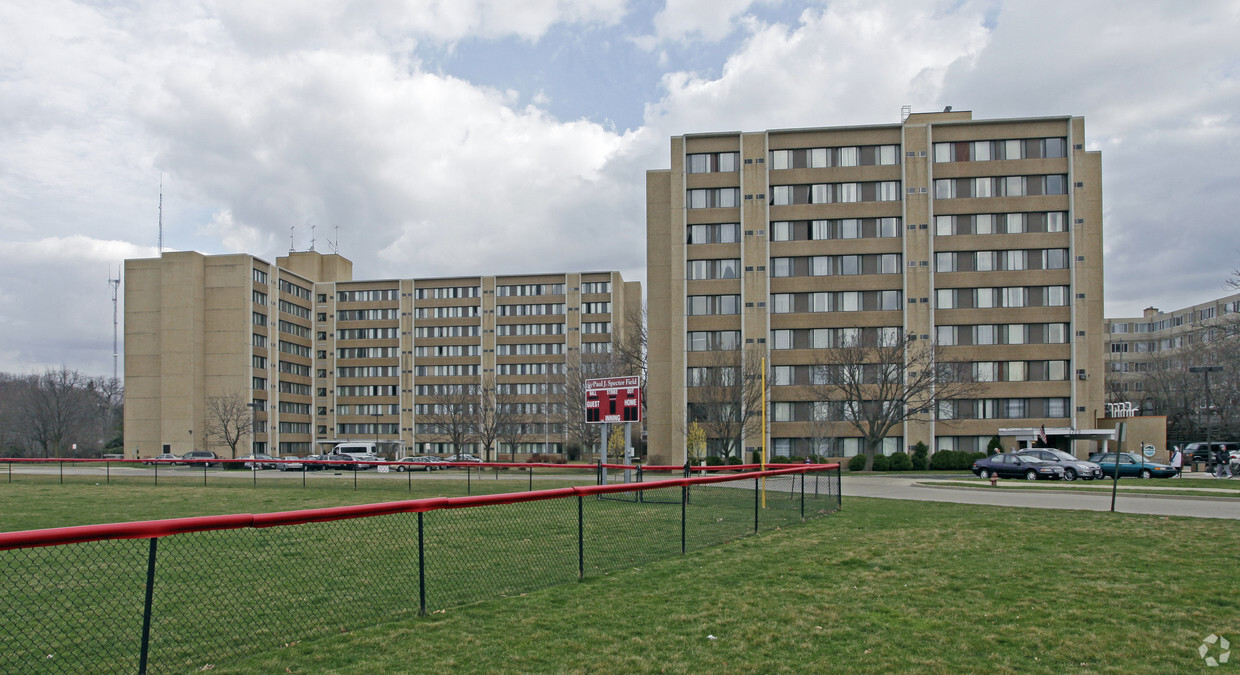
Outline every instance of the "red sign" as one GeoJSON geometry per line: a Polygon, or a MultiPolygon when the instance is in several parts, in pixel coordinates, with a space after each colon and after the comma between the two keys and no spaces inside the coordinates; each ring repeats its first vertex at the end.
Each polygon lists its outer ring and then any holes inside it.
{"type": "Polygon", "coordinates": [[[586,380],[586,422],[591,423],[606,423],[635,422],[641,420],[641,396],[640,377],[603,378],[586,380]]]}

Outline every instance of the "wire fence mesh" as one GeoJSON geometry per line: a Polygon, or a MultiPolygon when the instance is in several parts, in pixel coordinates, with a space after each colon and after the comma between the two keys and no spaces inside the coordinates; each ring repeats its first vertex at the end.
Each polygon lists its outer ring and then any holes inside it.
{"type": "Polygon", "coordinates": [[[601,573],[642,564],[832,512],[840,507],[838,466],[820,466],[790,474],[777,471],[610,487],[565,488],[532,493],[435,499],[258,516],[232,516],[245,522],[195,530],[197,519],[0,534],[0,572],[8,582],[0,590],[0,672],[173,672],[199,669],[301,640],[329,635],[479,601],[515,595],[601,573]],[[643,496],[621,502],[602,498],[611,490],[643,496]],[[73,543],[49,545],[48,532],[73,543]]]}

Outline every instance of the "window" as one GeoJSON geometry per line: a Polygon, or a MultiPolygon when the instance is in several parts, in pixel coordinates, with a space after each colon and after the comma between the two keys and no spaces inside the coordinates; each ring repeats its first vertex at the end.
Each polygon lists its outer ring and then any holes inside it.
{"type": "Polygon", "coordinates": [[[686,159],[686,170],[689,173],[737,172],[739,152],[721,152],[719,153],[701,153],[689,154],[686,159]]]}
{"type": "Polygon", "coordinates": [[[794,241],[840,239],[877,238],[898,238],[901,232],[901,219],[893,217],[885,218],[842,219],[804,221],[771,221],[771,241],[794,241]]]}
{"type": "Polygon", "coordinates": [[[899,181],[883,181],[885,182],[838,183],[803,185],[781,185],[771,186],[771,206],[802,204],[850,203],[881,201],[899,201],[902,197],[900,193],[901,186],[899,181]]]}
{"type": "Polygon", "coordinates": [[[260,284],[264,284],[264,285],[268,283],[268,274],[264,271],[255,268],[253,271],[253,281],[260,284]]]}
{"type": "Polygon", "coordinates": [[[267,294],[253,289],[252,294],[252,303],[262,306],[267,306],[267,294]]]}
{"type": "Polygon", "coordinates": [[[267,316],[264,314],[256,312],[252,312],[252,321],[253,325],[260,326],[267,326],[267,316]]]}
{"type": "Polygon", "coordinates": [[[737,350],[740,345],[740,331],[694,331],[688,333],[686,343],[689,351],[737,350]]]}
{"type": "Polygon", "coordinates": [[[687,272],[689,280],[732,279],[739,278],[740,259],[707,259],[705,260],[687,260],[687,272]]]}
{"type": "Polygon", "coordinates": [[[715,315],[735,315],[740,313],[740,295],[702,295],[700,296],[687,296],[686,301],[686,310],[688,315],[692,316],[715,315]]]}
{"type": "Polygon", "coordinates": [[[708,189],[692,189],[688,190],[686,202],[687,208],[693,209],[714,208],[726,208],[739,207],[740,188],[710,188],[708,189]]]}
{"type": "Polygon", "coordinates": [[[688,226],[688,244],[736,243],[740,242],[740,223],[719,223],[717,224],[697,224],[688,226]]]}

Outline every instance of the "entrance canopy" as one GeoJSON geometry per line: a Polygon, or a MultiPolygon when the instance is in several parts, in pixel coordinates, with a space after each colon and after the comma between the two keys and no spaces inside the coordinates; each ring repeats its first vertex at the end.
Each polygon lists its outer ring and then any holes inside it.
{"type": "MultiPolygon", "coordinates": [[[[1058,428],[1046,427],[1044,431],[1047,438],[1046,445],[1053,447],[1060,447],[1074,441],[1113,441],[1117,439],[1117,430],[1111,429],[1090,429],[1058,428]]],[[[1035,428],[999,428],[999,435],[1003,437],[1012,437],[1023,447],[1030,447],[1041,444],[1040,436],[1043,431],[1042,427],[1035,428]]]]}

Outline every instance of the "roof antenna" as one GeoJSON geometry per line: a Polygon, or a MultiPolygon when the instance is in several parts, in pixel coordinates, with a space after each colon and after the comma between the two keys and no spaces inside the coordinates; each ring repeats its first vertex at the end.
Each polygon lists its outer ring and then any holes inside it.
{"type": "Polygon", "coordinates": [[[313,252],[315,249],[315,233],[316,225],[311,225],[311,238],[309,250],[313,252]]]}
{"type": "Polygon", "coordinates": [[[340,226],[336,224],[333,228],[336,239],[333,241],[329,240],[329,247],[334,254],[339,254],[339,232],[340,226]]]}
{"type": "Polygon", "coordinates": [[[295,226],[290,226],[290,245],[289,252],[291,253],[295,251],[293,240],[294,240],[294,234],[295,226]]]}
{"type": "Polygon", "coordinates": [[[163,243],[162,208],[162,200],[163,194],[162,190],[163,176],[163,172],[161,172],[160,181],[158,216],[158,252],[162,257],[163,243]]]}
{"type": "Polygon", "coordinates": [[[118,289],[121,282],[121,271],[119,267],[116,278],[112,278],[109,265],[109,277],[108,282],[112,289],[113,317],[114,330],[113,341],[113,382],[118,381],[118,293],[118,289]]]}

